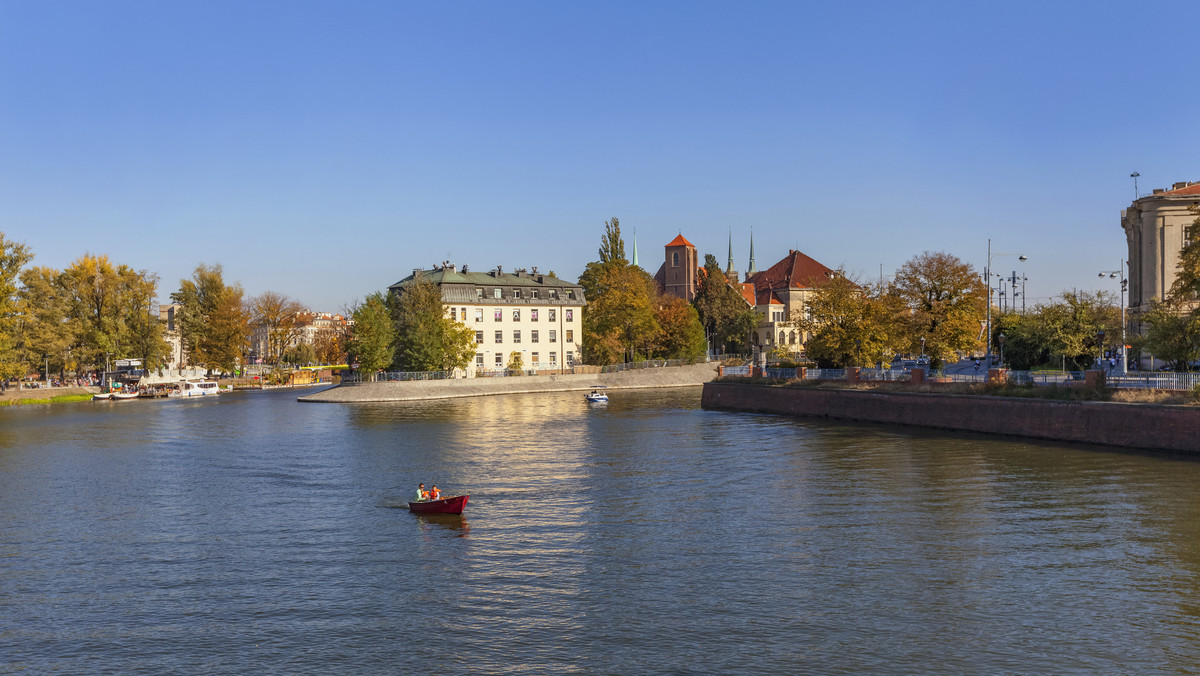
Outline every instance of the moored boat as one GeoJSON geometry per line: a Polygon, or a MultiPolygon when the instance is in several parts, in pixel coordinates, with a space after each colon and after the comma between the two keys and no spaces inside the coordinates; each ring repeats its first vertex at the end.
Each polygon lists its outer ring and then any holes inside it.
{"type": "Polygon", "coordinates": [[[436,500],[413,502],[408,503],[411,512],[423,514],[462,514],[464,508],[469,498],[469,495],[460,495],[436,500]]]}
{"type": "Polygon", "coordinates": [[[135,392],[120,392],[112,393],[111,398],[114,400],[126,400],[135,399],[139,396],[138,392],[134,391],[135,392]]]}
{"type": "Polygon", "coordinates": [[[191,397],[215,395],[221,393],[217,382],[206,380],[184,380],[177,383],[177,389],[172,389],[168,396],[175,397],[191,397]]]}

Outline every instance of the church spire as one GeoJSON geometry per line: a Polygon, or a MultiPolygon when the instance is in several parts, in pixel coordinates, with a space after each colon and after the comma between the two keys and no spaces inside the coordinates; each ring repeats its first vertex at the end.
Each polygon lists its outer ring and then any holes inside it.
{"type": "Polygon", "coordinates": [[[637,245],[636,236],[636,228],[634,228],[633,235],[632,262],[632,266],[639,266],[637,245]]]}
{"type": "Polygon", "coordinates": [[[758,271],[756,265],[754,255],[753,234],[753,230],[751,226],[749,257],[749,268],[747,273],[747,277],[756,274],[758,271]]]}

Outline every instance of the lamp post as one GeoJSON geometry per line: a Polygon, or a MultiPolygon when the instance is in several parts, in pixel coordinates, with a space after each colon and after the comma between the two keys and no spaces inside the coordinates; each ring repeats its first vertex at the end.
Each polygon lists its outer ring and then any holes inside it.
{"type": "Polygon", "coordinates": [[[1121,375],[1127,375],[1128,371],[1128,366],[1126,350],[1126,328],[1125,295],[1128,285],[1128,280],[1125,275],[1124,270],[1126,265],[1126,261],[1122,259],[1120,267],[1117,271],[1101,271],[1098,276],[1101,278],[1108,277],[1111,279],[1120,279],[1121,328],[1121,375]]]}
{"type": "Polygon", "coordinates": [[[1098,361],[1102,363],[1103,362],[1104,346],[1104,340],[1106,333],[1102,328],[1097,331],[1098,353],[1098,361]]]}
{"type": "Polygon", "coordinates": [[[992,289],[991,285],[992,269],[992,261],[993,257],[1005,256],[1018,256],[1018,260],[1022,262],[1027,261],[1027,256],[1022,254],[1008,253],[993,253],[991,249],[991,241],[989,237],[988,242],[988,249],[987,266],[984,272],[985,283],[987,284],[986,329],[986,348],[985,363],[990,369],[991,363],[992,326],[991,315],[991,307],[992,289]]]}
{"type": "Polygon", "coordinates": [[[1003,350],[1006,339],[1005,334],[1001,333],[997,336],[997,340],[1000,348],[999,361],[999,365],[1003,367],[1004,361],[1003,354],[1003,350]]]}

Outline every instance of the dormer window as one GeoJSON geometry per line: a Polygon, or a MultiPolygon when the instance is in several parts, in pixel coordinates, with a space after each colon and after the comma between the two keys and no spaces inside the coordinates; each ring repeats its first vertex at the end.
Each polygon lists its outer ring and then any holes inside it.
{"type": "Polygon", "coordinates": [[[497,299],[502,299],[502,289],[497,287],[498,288],[494,288],[494,298],[497,299]]]}

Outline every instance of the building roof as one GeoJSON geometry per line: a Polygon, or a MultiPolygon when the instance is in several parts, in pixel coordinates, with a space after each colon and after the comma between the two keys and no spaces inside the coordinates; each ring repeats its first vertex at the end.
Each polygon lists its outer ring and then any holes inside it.
{"type": "Polygon", "coordinates": [[[751,306],[757,305],[756,301],[754,284],[748,283],[739,283],[737,287],[743,299],[751,306]]]}
{"type": "Polygon", "coordinates": [[[765,291],[773,291],[791,288],[814,288],[822,284],[831,277],[834,271],[799,251],[789,250],[788,255],[770,268],[750,276],[746,281],[752,283],[760,294],[765,291]]]}
{"type": "Polygon", "coordinates": [[[1196,182],[1192,182],[1176,183],[1172,190],[1156,191],[1153,196],[1179,196],[1183,197],[1190,196],[1200,196],[1200,181],[1196,182]]]}
{"type": "Polygon", "coordinates": [[[391,289],[409,284],[418,279],[441,285],[446,284],[457,284],[494,287],[498,286],[513,287],[555,287],[579,289],[581,285],[544,274],[519,269],[512,273],[505,273],[499,268],[483,272],[469,272],[465,267],[460,271],[453,264],[426,270],[414,270],[413,274],[388,287],[391,289]]]}
{"type": "Polygon", "coordinates": [[[666,247],[683,246],[694,248],[696,247],[680,234],[666,245],[666,247]]]}

